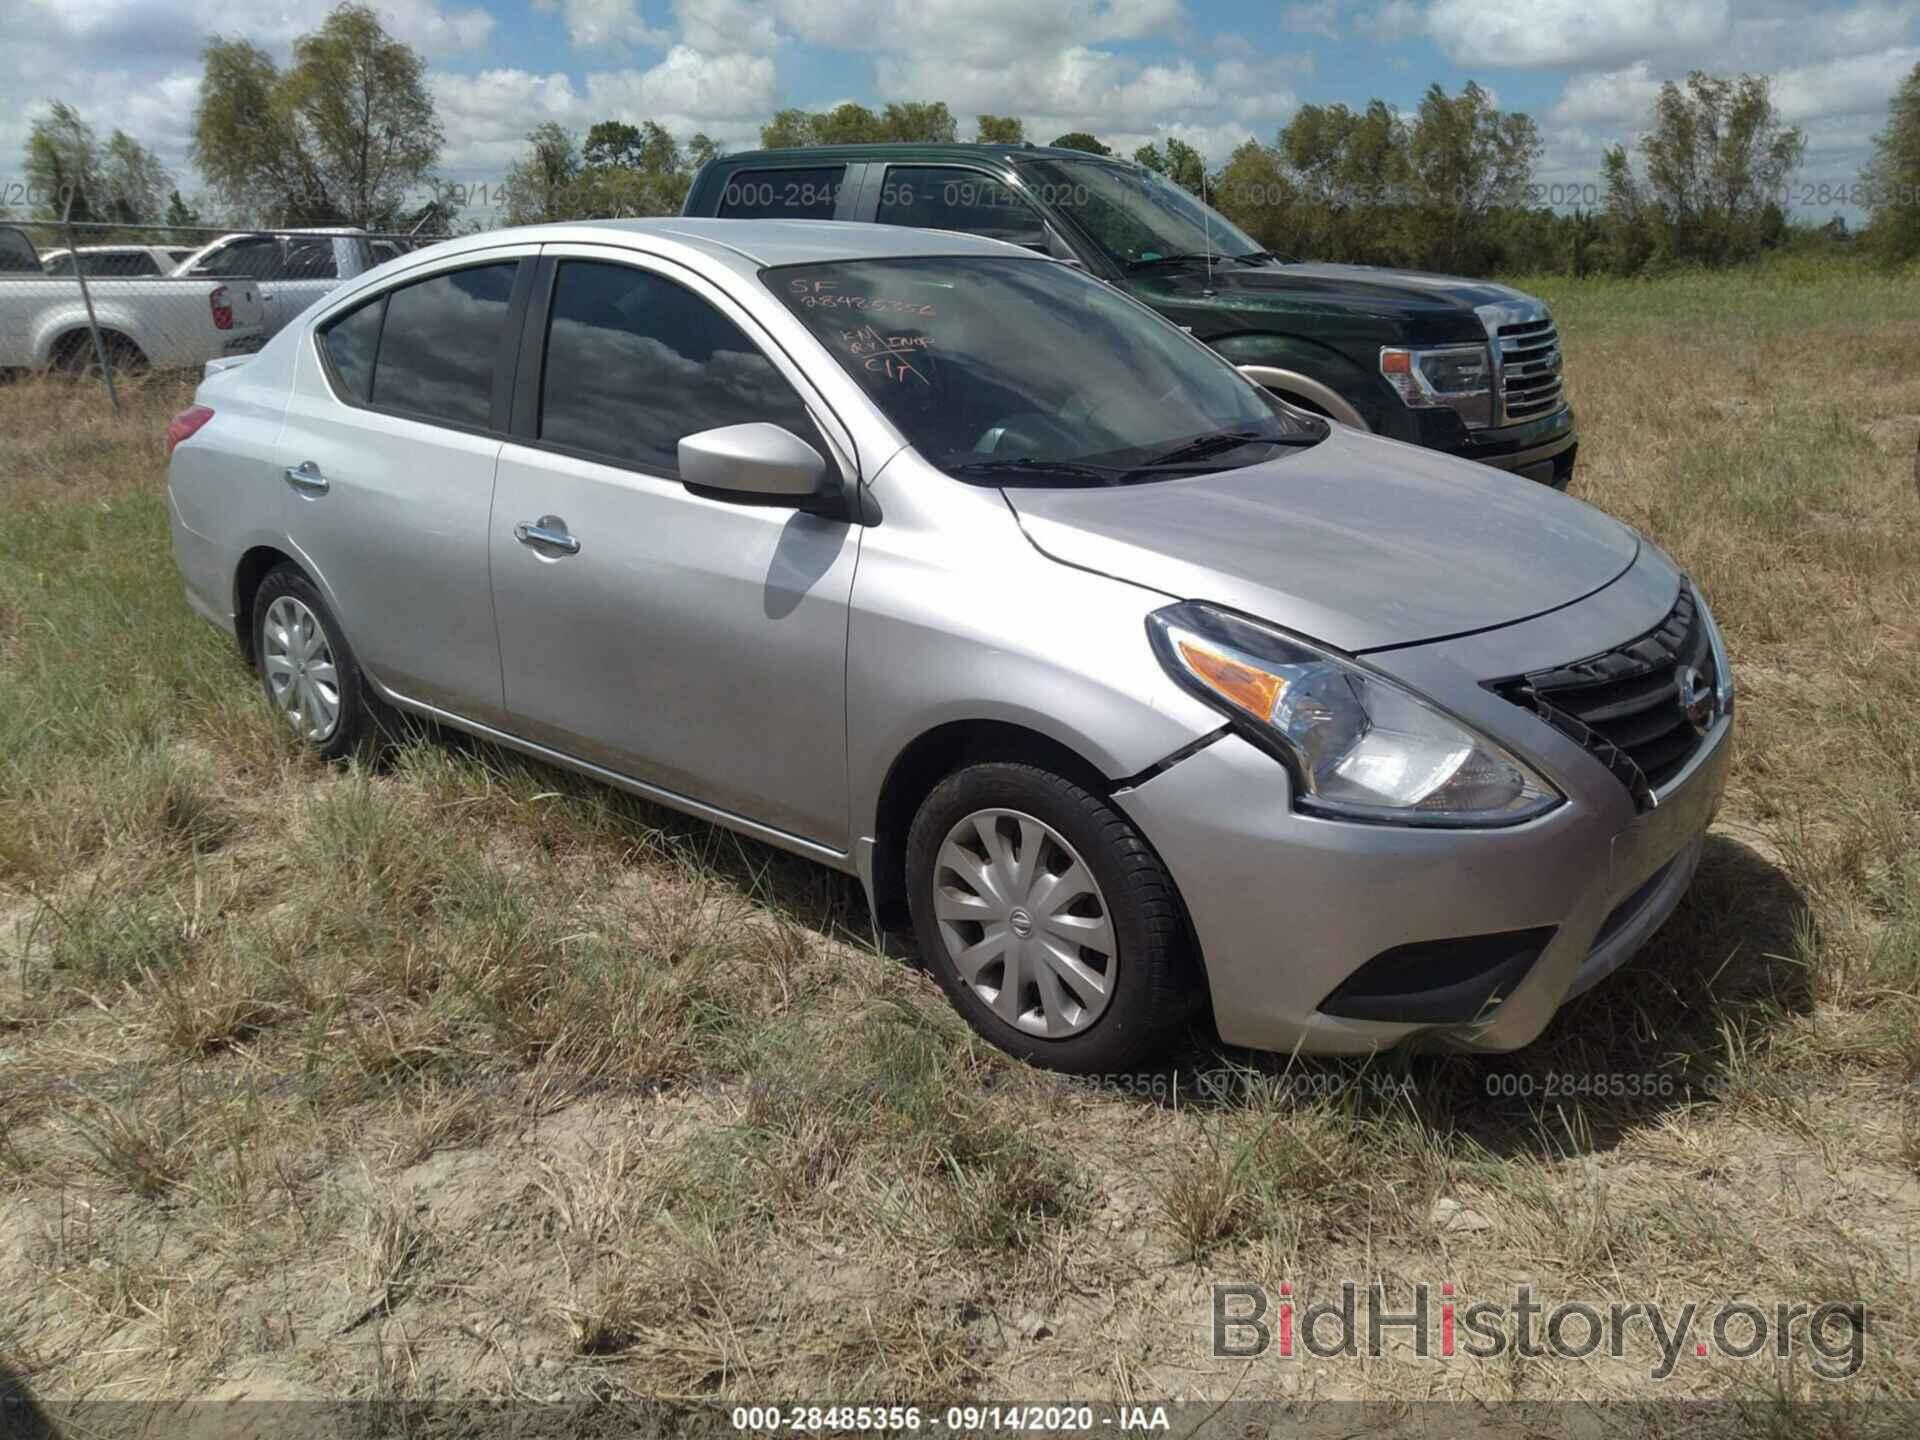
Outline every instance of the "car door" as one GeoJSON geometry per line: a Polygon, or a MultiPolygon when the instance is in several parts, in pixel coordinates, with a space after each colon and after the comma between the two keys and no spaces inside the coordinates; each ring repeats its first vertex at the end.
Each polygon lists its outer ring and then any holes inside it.
{"type": "Polygon", "coordinates": [[[278,447],[279,476],[293,498],[287,532],[328,594],[364,669],[400,696],[496,726],[503,720],[499,656],[488,573],[488,532],[496,467],[507,424],[519,329],[531,277],[532,247],[525,247],[526,261],[510,250],[472,255],[324,317],[297,351],[297,370],[278,447]]]}
{"type": "Polygon", "coordinates": [[[677,443],[684,434],[756,420],[784,425],[841,464],[817,426],[834,428],[844,455],[852,446],[819,396],[741,307],[685,268],[588,246],[547,247],[529,310],[513,437],[501,454],[489,548],[510,726],[520,736],[726,813],[839,851],[847,847],[844,671],[848,604],[861,530],[853,523],[784,506],[739,503],[689,491],[677,474],[677,443]]]}

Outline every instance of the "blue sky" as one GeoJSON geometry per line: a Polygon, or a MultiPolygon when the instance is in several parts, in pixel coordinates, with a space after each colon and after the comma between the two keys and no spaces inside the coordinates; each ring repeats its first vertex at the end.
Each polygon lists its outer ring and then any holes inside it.
{"type": "MultiPolygon", "coordinates": [[[[1358,0],[798,0],[374,0],[392,30],[426,53],[448,140],[442,172],[473,186],[496,181],[532,126],[552,119],[580,131],[599,118],[657,119],[683,137],[701,129],[737,149],[754,144],[759,121],[779,107],[909,98],[947,99],[964,125],[979,111],[1022,115],[1036,140],[1081,127],[1126,148],[1176,134],[1219,161],[1248,136],[1269,140],[1301,103],[1382,99],[1409,110],[1433,81],[1455,90],[1472,78],[1539,122],[1548,145],[1537,179],[1575,187],[1593,180],[1602,147],[1637,133],[1660,82],[1694,69],[1772,74],[1780,107],[1811,141],[1802,185],[1851,181],[1864,161],[1896,84],[1920,59],[1920,0],[1358,0]]],[[[155,147],[190,193],[201,187],[186,154],[206,34],[245,35],[284,58],[294,37],[325,16],[325,0],[0,0],[0,180],[15,175],[30,119],[55,97],[74,103],[102,135],[119,126],[155,147]]]]}

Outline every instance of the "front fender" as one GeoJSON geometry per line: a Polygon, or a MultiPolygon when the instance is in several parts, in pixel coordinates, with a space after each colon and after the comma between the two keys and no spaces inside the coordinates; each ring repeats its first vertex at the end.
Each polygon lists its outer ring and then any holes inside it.
{"type": "Polygon", "coordinates": [[[1299,395],[1344,423],[1375,431],[1391,431],[1389,404],[1395,404],[1377,377],[1334,348],[1305,338],[1265,332],[1249,332],[1209,340],[1210,345],[1258,383],[1277,392],[1299,395]]]}

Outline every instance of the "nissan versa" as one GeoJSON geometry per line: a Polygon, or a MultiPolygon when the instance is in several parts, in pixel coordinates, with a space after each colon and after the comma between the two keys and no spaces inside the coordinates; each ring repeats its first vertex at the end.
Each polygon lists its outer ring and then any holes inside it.
{"type": "Polygon", "coordinates": [[[1154,311],[1070,266],[990,239],[845,223],[671,220],[572,224],[480,234],[414,253],[339,288],[249,359],[220,361],[169,431],[172,536],[190,604],[237,637],[287,724],[321,756],[343,755],[393,706],[563,764],[858,875],[882,924],[911,923],[925,964],[980,1033],[1018,1055],[1066,1070],[1131,1064],[1201,1003],[1227,1041],[1280,1050],[1363,1052],[1419,1036],[1474,1049],[1516,1048],[1643,943],[1688,887],[1728,767],[1734,684],[1707,603],[1659,550],[1604,514],[1542,486],[1293,410],[1154,311]]]}

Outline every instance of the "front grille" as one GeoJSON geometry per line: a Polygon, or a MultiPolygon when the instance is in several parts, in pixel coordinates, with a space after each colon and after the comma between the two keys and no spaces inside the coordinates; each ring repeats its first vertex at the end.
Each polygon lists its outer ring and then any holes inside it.
{"type": "Polygon", "coordinates": [[[1641,809],[1651,808],[1654,793],[1681,771],[1704,741],[1681,707],[1679,678],[1687,666],[1697,672],[1698,684],[1713,692],[1719,681],[1710,636],[1691,587],[1683,582],[1675,604],[1661,624],[1626,645],[1562,666],[1490,683],[1506,699],[1532,710],[1589,749],[1629,789],[1641,809]]]}
{"type": "Polygon", "coordinates": [[[1500,378],[1500,393],[1503,423],[1517,423],[1553,414],[1564,406],[1561,351],[1557,329],[1551,318],[1542,318],[1497,325],[1494,334],[1500,378]]]}

